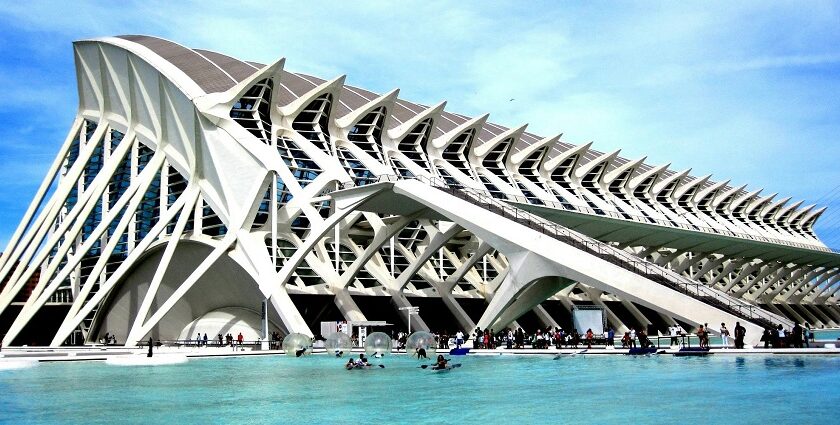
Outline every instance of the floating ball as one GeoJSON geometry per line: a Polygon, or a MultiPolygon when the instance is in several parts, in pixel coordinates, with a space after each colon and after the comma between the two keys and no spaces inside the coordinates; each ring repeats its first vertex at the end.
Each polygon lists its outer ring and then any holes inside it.
{"type": "Polygon", "coordinates": [[[436,353],[437,343],[434,335],[428,332],[422,331],[418,331],[411,334],[406,341],[406,353],[412,354],[421,348],[425,350],[428,357],[436,353]]]}
{"type": "Polygon", "coordinates": [[[300,356],[312,353],[312,341],[310,337],[304,334],[298,333],[292,333],[283,338],[282,347],[286,355],[300,357],[300,356]]]}
{"type": "Polygon", "coordinates": [[[342,332],[334,332],[327,335],[324,343],[327,353],[337,353],[342,352],[349,353],[352,347],[352,342],[350,336],[342,332]]]}
{"type": "Polygon", "coordinates": [[[392,352],[392,340],[387,334],[380,332],[375,332],[368,335],[365,341],[365,353],[370,356],[379,355],[384,355],[392,352]]]}

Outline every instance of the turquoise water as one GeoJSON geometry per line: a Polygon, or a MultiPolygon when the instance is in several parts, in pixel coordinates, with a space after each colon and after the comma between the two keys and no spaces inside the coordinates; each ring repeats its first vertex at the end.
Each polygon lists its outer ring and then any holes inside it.
{"type": "Polygon", "coordinates": [[[840,330],[836,329],[829,330],[815,330],[815,339],[831,340],[835,340],[840,339],[840,330]]]}
{"type": "Polygon", "coordinates": [[[840,394],[840,357],[751,355],[684,358],[661,356],[584,355],[553,360],[551,356],[469,356],[457,359],[463,367],[439,374],[417,368],[418,362],[401,355],[384,358],[385,369],[345,371],[342,366],[345,360],[322,356],[295,358],[276,356],[194,359],[182,365],[138,367],[109,366],[101,362],[45,363],[26,370],[0,371],[0,421],[7,423],[176,423],[180,425],[214,423],[487,423],[682,423],[836,423],[840,394]]]}

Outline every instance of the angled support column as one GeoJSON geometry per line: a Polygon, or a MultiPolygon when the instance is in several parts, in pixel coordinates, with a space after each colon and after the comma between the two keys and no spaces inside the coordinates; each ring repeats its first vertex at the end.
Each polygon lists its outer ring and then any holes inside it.
{"type": "MultiPolygon", "coordinates": [[[[712,259],[703,264],[704,265],[691,276],[692,280],[699,280],[699,278],[706,275],[706,274],[720,266],[726,259],[725,257],[721,257],[717,259],[712,259]]],[[[727,264],[733,264],[732,268],[734,269],[740,262],[731,261],[727,264]]]]}
{"type": "Polygon", "coordinates": [[[476,325],[460,305],[452,294],[447,292],[440,292],[441,300],[446,306],[456,319],[462,330],[467,334],[476,327],[476,325]]]}
{"type": "MultiPolygon", "coordinates": [[[[785,267],[778,269],[773,277],[769,279],[757,289],[752,293],[745,292],[741,294],[745,299],[752,300],[756,300],[761,297],[765,292],[775,284],[792,273],[792,270],[785,267]]],[[[772,298],[768,298],[768,300],[772,300],[772,298]]],[[[741,292],[739,290],[739,295],[741,292]]]]}
{"type": "Polygon", "coordinates": [[[334,291],[335,296],[334,303],[347,321],[366,321],[366,318],[357,305],[348,291],[347,288],[342,287],[340,288],[335,288],[334,291]]]}
{"type": "Polygon", "coordinates": [[[785,293],[780,296],[781,300],[785,302],[789,301],[791,296],[804,286],[808,284],[816,279],[818,280],[821,275],[827,274],[827,270],[823,269],[813,270],[809,273],[795,285],[787,290],[785,293]]]}
{"type": "MultiPolygon", "coordinates": [[[[413,307],[402,291],[390,289],[388,291],[391,296],[392,302],[403,320],[407,323],[409,314],[410,314],[408,310],[399,310],[400,308],[413,307]]],[[[412,329],[425,331],[427,332],[431,330],[420,315],[414,315],[411,321],[412,325],[412,329]]]]}
{"type": "Polygon", "coordinates": [[[840,310],[838,310],[837,306],[826,305],[824,309],[817,308],[827,316],[831,318],[833,323],[835,323],[835,325],[840,324],[840,310]]]}
{"type": "MultiPolygon", "coordinates": [[[[736,285],[756,270],[761,265],[753,264],[746,264],[741,270],[735,278],[731,279],[725,284],[721,290],[728,293],[736,285]]],[[[715,286],[716,283],[722,280],[737,268],[740,264],[737,262],[731,262],[725,265],[723,270],[709,282],[709,286],[715,286]]],[[[749,286],[746,283],[745,286],[749,286]]]]}
{"type": "Polygon", "coordinates": [[[573,282],[565,278],[545,276],[544,271],[554,268],[545,259],[531,252],[523,252],[507,256],[510,263],[509,272],[495,293],[492,300],[479,321],[478,327],[496,329],[502,329],[523,314],[573,282]]]}
{"type": "Polygon", "coordinates": [[[548,327],[553,329],[559,327],[559,324],[551,316],[545,309],[542,305],[538,304],[532,309],[544,327],[548,327]]]}
{"type": "MultiPolygon", "coordinates": [[[[808,270],[804,266],[793,272],[789,277],[778,284],[777,287],[767,292],[766,296],[770,297],[771,299],[775,299],[782,291],[792,285],[805,275],[808,270]]],[[[812,275],[813,271],[812,272],[807,275],[812,275]]]]}
{"type": "Polygon", "coordinates": [[[801,290],[799,294],[791,293],[787,297],[788,302],[801,302],[810,294],[821,285],[839,274],[840,274],[840,269],[835,269],[831,271],[820,276],[801,290]]]}
{"type": "Polygon", "coordinates": [[[840,282],[840,273],[829,280],[828,282],[821,286],[815,286],[812,290],[813,294],[804,296],[804,300],[810,302],[814,302],[819,299],[822,294],[828,292],[826,299],[832,295],[837,289],[832,287],[836,286],[840,289],[840,286],[837,286],[838,282],[840,282]]]}
{"type": "Polygon", "coordinates": [[[285,287],[278,284],[273,290],[269,298],[271,304],[280,317],[282,325],[286,327],[285,331],[288,333],[301,333],[310,336],[314,336],[306,323],[291,299],[285,287]]]}
{"type": "MultiPolygon", "coordinates": [[[[784,311],[786,316],[791,317],[800,324],[803,324],[808,321],[800,315],[797,311],[792,308],[786,303],[782,303],[777,305],[784,311]]],[[[768,298],[765,302],[772,304],[772,300],[768,298]]]]}
{"type": "Polygon", "coordinates": [[[810,323],[813,325],[823,325],[829,327],[837,327],[837,323],[822,311],[818,308],[810,309],[801,304],[799,304],[802,309],[806,311],[809,316],[816,319],[816,321],[810,323]]]}

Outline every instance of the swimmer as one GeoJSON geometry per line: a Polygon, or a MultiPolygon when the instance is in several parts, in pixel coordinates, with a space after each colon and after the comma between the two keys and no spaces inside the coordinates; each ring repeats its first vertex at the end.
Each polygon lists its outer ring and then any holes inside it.
{"type": "Polygon", "coordinates": [[[356,367],[361,368],[369,367],[368,359],[366,357],[364,353],[360,353],[359,358],[355,363],[356,367]]]}
{"type": "Polygon", "coordinates": [[[345,367],[347,370],[351,370],[355,368],[356,366],[356,364],[353,358],[349,358],[347,364],[346,362],[345,367]]]}
{"type": "Polygon", "coordinates": [[[438,354],[436,363],[433,369],[437,370],[446,369],[448,365],[447,364],[447,360],[442,356],[444,355],[439,355],[438,354]]]}

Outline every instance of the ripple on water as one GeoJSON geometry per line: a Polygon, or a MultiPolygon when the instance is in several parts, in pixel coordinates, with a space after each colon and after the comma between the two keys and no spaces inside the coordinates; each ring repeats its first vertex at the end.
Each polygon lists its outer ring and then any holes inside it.
{"type": "Polygon", "coordinates": [[[706,423],[736,423],[781,422],[775,405],[808,406],[808,421],[831,423],[835,418],[833,409],[840,401],[836,384],[840,379],[840,358],[813,356],[715,356],[701,357],[584,355],[553,360],[551,356],[455,357],[464,366],[447,373],[433,373],[417,367],[425,363],[403,356],[388,356],[380,361],[386,368],[344,371],[345,359],[323,356],[292,358],[281,356],[193,359],[184,364],[143,367],[103,367],[102,362],[56,363],[0,373],[0,407],[4,421],[34,423],[113,423],[116,419],[125,423],[263,423],[314,422],[335,424],[369,422],[409,423],[502,422],[616,422],[673,423],[676,417],[697,418],[706,423]]]}

